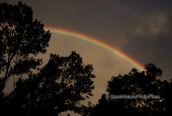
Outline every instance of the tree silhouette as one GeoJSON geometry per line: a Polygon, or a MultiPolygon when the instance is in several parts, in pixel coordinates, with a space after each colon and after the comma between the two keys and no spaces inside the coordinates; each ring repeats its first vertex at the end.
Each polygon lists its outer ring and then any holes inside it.
{"type": "Polygon", "coordinates": [[[162,83],[164,83],[164,88],[162,90],[161,94],[160,94],[163,99],[164,97],[165,101],[163,102],[164,104],[164,106],[162,106],[166,109],[164,114],[162,115],[167,116],[168,116],[172,115],[172,98],[171,100],[172,96],[172,91],[171,93],[172,87],[172,78],[170,83],[166,81],[168,80],[166,80],[162,83]]]}
{"type": "MultiPolygon", "coordinates": [[[[145,65],[145,69],[147,69],[147,75],[144,74],[144,71],[140,73],[134,68],[132,69],[130,73],[123,75],[123,77],[120,73],[118,77],[113,77],[109,82],[108,80],[107,92],[111,95],[137,95],[137,94],[142,95],[150,95],[148,94],[157,95],[161,95],[163,90],[164,91],[166,90],[166,88],[158,89],[158,85],[150,83],[156,80],[155,76],[161,76],[162,72],[162,70],[157,68],[154,64],[149,64],[145,65]]],[[[161,115],[165,113],[164,106],[165,106],[164,102],[160,102],[159,99],[114,99],[105,99],[106,95],[102,93],[102,96],[98,103],[94,108],[93,112],[90,116],[110,115],[124,115],[141,116],[149,116],[149,115],[153,116],[161,114],[161,115]],[[137,106],[138,104],[143,105],[138,107],[137,106]]]]}
{"type": "Polygon", "coordinates": [[[39,115],[48,116],[57,115],[64,111],[70,110],[81,114],[85,116],[89,115],[93,107],[90,102],[88,103],[89,107],[80,104],[80,101],[84,100],[90,96],[92,96],[91,92],[94,88],[93,81],[89,78],[95,78],[95,75],[91,74],[93,69],[92,65],[88,65],[84,67],[82,64],[82,59],[79,55],[74,52],[68,57],[60,57],[54,54],[50,54],[50,58],[48,63],[41,69],[39,73],[35,74],[31,73],[31,68],[35,69],[35,68],[41,64],[42,60],[40,59],[36,60],[28,56],[32,53],[35,57],[39,53],[46,53],[46,48],[50,39],[51,35],[43,30],[44,25],[36,20],[32,23],[32,16],[33,12],[30,7],[23,4],[19,1],[17,6],[9,5],[5,3],[0,4],[0,22],[2,25],[0,25],[0,45],[3,45],[0,49],[0,59],[1,65],[0,72],[5,70],[5,76],[0,79],[0,87],[1,92],[0,96],[0,100],[2,104],[0,105],[2,113],[8,115],[25,116],[35,115],[39,115]],[[20,76],[17,81],[13,83],[15,89],[9,94],[5,96],[3,91],[4,89],[9,77],[14,75],[20,76]],[[29,74],[29,78],[24,80],[22,78],[22,74],[29,74]],[[6,62],[5,55],[8,57],[6,62]],[[6,22],[6,26],[3,26],[6,22]],[[14,66],[11,64],[14,63],[14,66]]]}
{"type": "Polygon", "coordinates": [[[155,77],[155,79],[153,83],[155,84],[158,85],[159,88],[163,88],[164,85],[162,81],[159,77],[161,77],[163,71],[159,68],[156,67],[154,64],[149,63],[147,65],[145,65],[146,73],[151,75],[152,77],[155,77]],[[158,76],[159,76],[159,77],[158,76]]]}
{"type": "Polygon", "coordinates": [[[13,6],[5,3],[1,3],[0,6],[0,46],[1,44],[0,51],[0,63],[1,61],[0,68],[0,72],[3,71],[6,73],[1,81],[0,94],[1,92],[1,95],[6,85],[8,80],[10,76],[16,75],[18,76],[25,73],[32,73],[30,69],[34,69],[41,64],[42,60],[40,59],[33,59],[33,57],[29,57],[29,55],[33,55],[35,56],[39,53],[46,53],[46,47],[48,47],[48,43],[50,39],[51,35],[48,30],[46,33],[43,29],[44,25],[39,23],[36,19],[33,23],[32,20],[32,16],[33,12],[31,8],[25,4],[22,4],[19,0],[18,5],[13,6]]]}
{"type": "MultiPolygon", "coordinates": [[[[92,82],[90,78],[95,78],[95,75],[91,74],[91,73],[93,69],[92,65],[82,66],[82,59],[79,55],[74,52],[69,56],[67,57],[59,57],[58,55],[52,54],[50,55],[50,59],[48,63],[42,68],[38,74],[29,74],[29,78],[24,80],[23,81],[20,77],[19,80],[15,83],[14,84],[14,91],[7,97],[5,98],[9,101],[6,107],[6,110],[13,109],[16,115],[42,115],[46,116],[53,115],[57,115],[65,111],[70,110],[83,115],[84,116],[85,116],[89,115],[89,111],[91,111],[91,103],[89,102],[90,107],[83,106],[80,105],[80,101],[84,100],[90,96],[92,96],[91,92],[94,88],[93,81],[92,82]]],[[[7,112],[9,116],[11,112],[7,112]]]]}

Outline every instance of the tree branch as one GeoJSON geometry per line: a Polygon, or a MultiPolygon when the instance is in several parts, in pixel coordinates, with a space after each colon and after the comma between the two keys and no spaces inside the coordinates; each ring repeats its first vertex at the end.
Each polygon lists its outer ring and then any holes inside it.
{"type": "Polygon", "coordinates": [[[6,85],[9,75],[7,76],[10,65],[10,63],[12,59],[15,55],[14,53],[10,59],[10,51],[8,54],[8,64],[6,68],[5,79],[1,90],[1,94],[4,89],[6,85]]]}

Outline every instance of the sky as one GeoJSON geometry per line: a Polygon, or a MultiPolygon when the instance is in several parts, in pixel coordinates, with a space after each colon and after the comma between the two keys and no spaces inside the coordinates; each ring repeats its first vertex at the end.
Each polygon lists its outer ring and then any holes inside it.
{"type": "MultiPolygon", "coordinates": [[[[171,69],[172,61],[172,45],[172,0],[153,0],[149,1],[143,0],[77,0],[20,0],[31,7],[32,7],[33,13],[33,20],[37,19],[39,21],[44,24],[45,27],[51,27],[70,31],[94,38],[118,50],[127,55],[139,63],[144,66],[145,64],[152,63],[163,71],[162,75],[159,79],[170,81],[172,73],[172,67],[171,69]]],[[[95,104],[98,103],[98,99],[100,99],[102,94],[106,92],[107,81],[111,80],[111,76],[117,76],[120,74],[128,74],[132,68],[136,68],[131,64],[117,55],[101,47],[91,43],[72,37],[51,32],[50,29],[51,37],[47,51],[47,53],[43,55],[38,55],[37,58],[43,58],[43,64],[40,66],[44,66],[48,62],[50,53],[53,53],[62,56],[69,56],[73,50],[74,51],[79,54],[82,58],[84,65],[93,64],[94,71],[92,72],[97,77],[93,79],[95,87],[96,88],[92,91],[93,95],[90,99],[80,103],[86,103],[89,101],[95,104]]],[[[13,83],[13,79],[18,77],[12,77],[9,81],[4,91],[8,93],[13,89],[12,81],[13,83]]],[[[0,4],[1,3],[5,2],[8,4],[18,4],[18,0],[1,0],[0,4]]],[[[79,116],[81,115],[75,114],[70,112],[72,116],[79,116]]],[[[68,113],[61,113],[61,115],[65,115],[68,113]]]]}

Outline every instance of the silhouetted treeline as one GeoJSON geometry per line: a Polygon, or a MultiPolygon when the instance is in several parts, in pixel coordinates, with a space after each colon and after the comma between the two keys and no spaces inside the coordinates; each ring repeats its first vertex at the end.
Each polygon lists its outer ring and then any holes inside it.
{"type": "Polygon", "coordinates": [[[150,95],[148,94],[155,95],[160,95],[161,99],[151,99],[153,98],[145,99],[116,99],[106,98],[106,94],[102,94],[102,96],[98,103],[94,108],[93,112],[90,116],[100,116],[107,115],[109,116],[120,115],[145,116],[168,116],[172,115],[171,113],[172,109],[171,104],[171,99],[172,95],[170,94],[172,89],[172,82],[169,84],[166,80],[162,82],[164,86],[162,88],[162,84],[152,84],[154,83],[151,83],[155,81],[155,77],[158,76],[160,77],[162,73],[162,70],[156,67],[154,64],[148,63],[149,64],[145,65],[145,69],[148,69],[147,72],[148,75],[145,75],[144,71],[140,73],[134,68],[133,68],[129,74],[121,75],[114,77],[109,81],[108,80],[107,92],[111,95],[150,95]],[[165,99],[161,102],[159,101],[163,99],[165,99]],[[137,106],[138,104],[144,106],[137,106]],[[161,88],[158,87],[161,86],[161,88]]]}

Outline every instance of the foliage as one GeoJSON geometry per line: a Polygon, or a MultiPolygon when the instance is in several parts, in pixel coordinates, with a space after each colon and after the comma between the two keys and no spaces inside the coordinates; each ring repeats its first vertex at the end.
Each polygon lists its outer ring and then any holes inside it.
{"type": "MultiPolygon", "coordinates": [[[[28,113],[27,115],[33,115],[37,114],[46,115],[56,115],[68,110],[70,110],[84,115],[84,114],[90,110],[89,107],[83,106],[80,105],[80,101],[84,100],[90,96],[92,96],[91,92],[94,88],[93,81],[92,82],[90,78],[95,78],[95,75],[91,74],[91,73],[93,69],[92,65],[82,66],[82,59],[79,55],[74,52],[69,56],[67,57],[59,57],[58,55],[52,54],[50,56],[49,62],[43,67],[37,75],[35,73],[34,75],[30,74],[28,79],[24,80],[23,81],[20,77],[19,79],[16,83],[16,85],[14,82],[14,91],[5,99],[9,99],[9,103],[8,106],[11,106],[7,109],[13,108],[13,110],[15,105],[15,109],[16,113],[20,111],[26,112],[28,113]],[[16,105],[17,102],[17,107],[16,105]]],[[[25,115],[27,114],[18,114],[21,115],[25,115]]]]}
{"type": "MultiPolygon", "coordinates": [[[[136,94],[143,95],[150,95],[148,94],[155,95],[159,95],[161,96],[163,91],[165,92],[166,89],[158,89],[157,85],[150,83],[155,80],[155,76],[161,76],[162,72],[162,70],[157,68],[154,64],[148,64],[144,66],[147,70],[147,75],[144,74],[144,71],[140,73],[134,68],[132,69],[130,73],[123,75],[123,77],[120,73],[118,77],[112,77],[112,79],[108,82],[107,89],[108,95],[138,95],[136,94]]],[[[93,113],[89,116],[109,115],[116,115],[118,114],[123,116],[124,114],[135,116],[147,116],[152,115],[154,116],[160,114],[164,114],[165,110],[164,111],[165,103],[167,104],[168,103],[164,101],[160,103],[159,99],[151,99],[153,98],[147,99],[110,99],[112,98],[107,99],[105,98],[106,94],[102,94],[102,96],[98,103],[94,108],[93,113]],[[137,105],[142,105],[138,107],[137,105]]],[[[161,100],[166,97],[163,96],[162,95],[161,100]]]]}
{"type": "Polygon", "coordinates": [[[45,26],[36,20],[32,22],[32,16],[33,12],[31,8],[25,4],[22,4],[19,0],[18,5],[13,6],[5,3],[1,3],[0,6],[0,47],[0,72],[4,71],[5,73],[4,79],[1,86],[0,90],[1,94],[4,89],[9,78],[10,77],[14,75],[19,75],[23,74],[32,73],[30,69],[36,69],[36,66],[38,66],[42,63],[42,59],[32,59],[34,58],[29,56],[29,55],[33,55],[35,56],[39,53],[46,53],[46,47],[49,47],[48,43],[50,39],[51,35],[48,30],[46,33],[44,29],[42,28],[45,26]]]}

